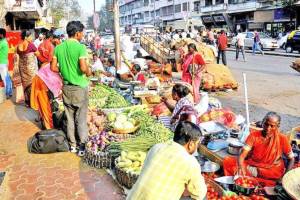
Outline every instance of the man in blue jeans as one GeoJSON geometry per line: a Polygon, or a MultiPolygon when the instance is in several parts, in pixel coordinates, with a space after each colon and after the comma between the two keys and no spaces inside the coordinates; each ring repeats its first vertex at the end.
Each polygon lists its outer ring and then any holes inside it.
{"type": "Polygon", "coordinates": [[[264,54],[264,53],[261,48],[260,43],[261,41],[260,40],[259,33],[256,31],[254,31],[254,41],[252,49],[252,54],[255,55],[256,50],[260,51],[263,56],[264,54]]]}

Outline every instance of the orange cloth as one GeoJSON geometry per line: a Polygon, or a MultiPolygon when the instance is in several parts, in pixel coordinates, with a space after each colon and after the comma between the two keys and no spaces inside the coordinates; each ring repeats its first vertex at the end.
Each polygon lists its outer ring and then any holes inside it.
{"type": "MultiPolygon", "coordinates": [[[[283,134],[278,132],[270,136],[264,137],[263,138],[262,131],[252,131],[245,142],[246,144],[245,148],[251,149],[249,155],[245,161],[246,166],[252,166],[257,168],[258,172],[258,177],[268,179],[278,179],[282,177],[285,171],[284,160],[283,162],[282,156],[283,154],[289,157],[292,153],[292,149],[287,137],[283,134]]],[[[237,170],[237,160],[231,157],[224,158],[223,166],[225,175],[231,176],[235,174],[237,170]]]]}
{"type": "Polygon", "coordinates": [[[41,117],[44,123],[44,125],[46,129],[50,129],[53,128],[53,123],[51,107],[48,95],[48,89],[44,82],[37,76],[35,76],[32,81],[31,95],[31,99],[30,104],[31,102],[31,108],[35,110],[38,110],[41,117]]]}

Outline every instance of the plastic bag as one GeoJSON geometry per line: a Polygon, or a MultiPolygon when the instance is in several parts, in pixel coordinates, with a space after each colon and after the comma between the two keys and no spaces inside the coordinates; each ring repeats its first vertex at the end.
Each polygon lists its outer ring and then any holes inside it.
{"type": "Polygon", "coordinates": [[[195,104],[195,109],[198,113],[198,116],[200,116],[206,112],[207,112],[208,108],[208,104],[209,100],[208,93],[204,92],[203,92],[201,93],[200,94],[201,98],[200,101],[196,106],[195,104]]]}
{"type": "Polygon", "coordinates": [[[229,109],[228,108],[226,109],[213,109],[208,112],[204,113],[199,119],[200,122],[214,121],[219,122],[223,124],[228,127],[232,127],[234,124],[236,119],[236,115],[229,109]]]}

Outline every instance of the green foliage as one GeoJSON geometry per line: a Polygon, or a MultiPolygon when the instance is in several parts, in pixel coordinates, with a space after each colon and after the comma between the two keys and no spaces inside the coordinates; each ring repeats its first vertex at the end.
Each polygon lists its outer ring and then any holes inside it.
{"type": "Polygon", "coordinates": [[[70,11],[69,14],[70,20],[80,18],[81,14],[81,8],[78,2],[78,0],[52,0],[50,1],[49,2],[49,7],[50,7],[53,19],[53,23],[55,27],[58,27],[59,25],[60,20],[64,18],[67,19],[67,16],[68,6],[70,11]]]}

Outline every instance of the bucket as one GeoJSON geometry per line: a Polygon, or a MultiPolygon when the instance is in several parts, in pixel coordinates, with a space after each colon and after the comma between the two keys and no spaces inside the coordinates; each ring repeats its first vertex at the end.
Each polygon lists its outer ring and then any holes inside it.
{"type": "Polygon", "coordinates": [[[2,103],[6,100],[6,96],[5,89],[4,87],[0,87],[0,103],[2,103]]]}

